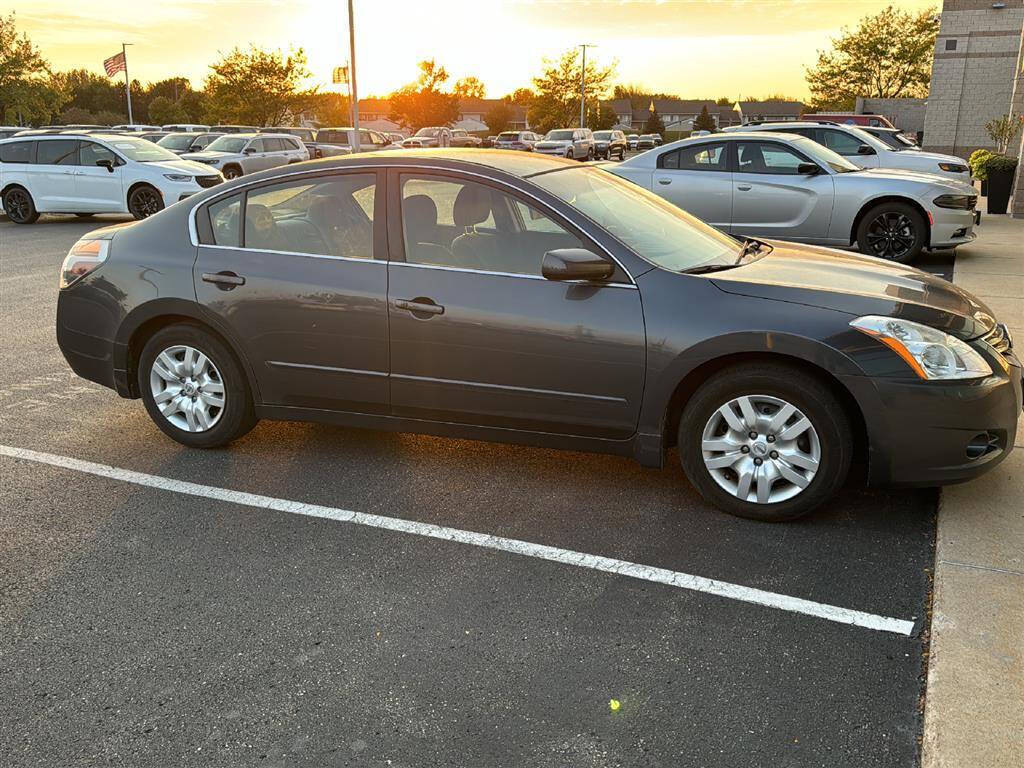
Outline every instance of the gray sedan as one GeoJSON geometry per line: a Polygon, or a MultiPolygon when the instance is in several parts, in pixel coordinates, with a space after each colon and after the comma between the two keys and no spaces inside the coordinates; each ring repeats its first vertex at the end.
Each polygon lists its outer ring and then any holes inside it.
{"type": "Polygon", "coordinates": [[[806,137],[764,132],[733,132],[677,141],[612,166],[608,170],[652,191],[725,232],[742,237],[755,236],[842,247],[856,244],[863,253],[899,262],[911,262],[925,248],[951,248],[974,240],[976,191],[968,184],[930,174],[888,169],[862,170],[841,156],[806,137]]]}

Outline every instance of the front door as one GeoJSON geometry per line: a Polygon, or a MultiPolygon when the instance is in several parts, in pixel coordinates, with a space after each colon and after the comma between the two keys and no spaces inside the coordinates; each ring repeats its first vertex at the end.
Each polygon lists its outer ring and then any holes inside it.
{"type": "Polygon", "coordinates": [[[263,404],[376,413],[388,412],[387,266],[384,258],[383,201],[377,193],[377,173],[366,171],[315,175],[285,182],[267,183],[214,202],[196,212],[201,243],[193,277],[198,300],[233,330],[255,372],[263,404]]]}
{"type": "Polygon", "coordinates": [[[765,140],[737,142],[737,164],[733,179],[734,189],[731,233],[737,235],[813,242],[827,239],[834,201],[834,184],[832,176],[823,171],[817,175],[800,174],[799,166],[810,161],[782,143],[765,140]]]}
{"type": "Polygon", "coordinates": [[[37,152],[35,163],[29,167],[32,183],[32,192],[38,211],[78,212],[78,207],[81,202],[76,193],[76,180],[78,169],[78,149],[79,141],[75,139],[38,140],[37,152]]]}
{"type": "Polygon", "coordinates": [[[716,228],[728,232],[732,217],[733,195],[733,176],[728,163],[728,145],[724,142],[694,144],[662,153],[657,160],[657,167],[653,175],[652,191],[716,228]]]}
{"type": "Polygon", "coordinates": [[[101,145],[90,141],[81,141],[78,174],[76,178],[76,194],[81,199],[80,212],[125,211],[127,203],[122,187],[122,162],[112,151],[101,145]],[[112,170],[97,164],[104,161],[110,162],[112,170]]]}
{"type": "Polygon", "coordinates": [[[389,171],[389,249],[389,298],[392,408],[395,415],[496,427],[621,439],[635,433],[644,384],[645,332],[639,293],[621,266],[607,283],[559,283],[541,277],[541,260],[548,250],[573,247],[603,253],[564,222],[521,195],[452,174],[404,173],[389,171]]]}
{"type": "Polygon", "coordinates": [[[853,134],[831,128],[816,128],[815,133],[815,140],[822,144],[861,168],[879,168],[879,157],[876,151],[866,154],[861,154],[861,148],[869,145],[853,134]]]}

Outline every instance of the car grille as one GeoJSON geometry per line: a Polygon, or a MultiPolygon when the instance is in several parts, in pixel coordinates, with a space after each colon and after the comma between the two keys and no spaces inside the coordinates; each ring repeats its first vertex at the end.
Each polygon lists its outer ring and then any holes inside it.
{"type": "Polygon", "coordinates": [[[983,337],[983,340],[1001,354],[1005,354],[1011,350],[1012,346],[1012,338],[1006,325],[1002,323],[997,323],[990,332],[983,337]]]}
{"type": "Polygon", "coordinates": [[[195,177],[199,186],[203,188],[209,188],[215,186],[223,181],[222,177],[215,175],[204,175],[195,177]]]}

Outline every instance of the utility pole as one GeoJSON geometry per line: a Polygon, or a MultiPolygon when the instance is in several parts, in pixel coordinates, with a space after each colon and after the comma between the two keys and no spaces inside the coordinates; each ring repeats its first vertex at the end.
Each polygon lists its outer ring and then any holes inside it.
{"type": "Polygon", "coordinates": [[[124,62],[125,83],[127,104],[128,120],[128,124],[134,124],[133,121],[131,100],[130,87],[130,83],[128,71],[126,53],[126,47],[128,44],[122,42],[122,55],[124,62]]]}
{"type": "Polygon", "coordinates": [[[582,52],[581,80],[580,83],[580,97],[581,101],[580,108],[580,128],[585,128],[585,83],[586,51],[587,47],[597,47],[596,45],[590,44],[581,44],[582,52]]]}
{"type": "Polygon", "coordinates": [[[351,104],[353,119],[353,131],[352,148],[354,153],[360,153],[359,115],[356,76],[356,56],[354,22],[353,0],[348,0],[350,51],[350,67],[349,76],[350,82],[351,104]]]}

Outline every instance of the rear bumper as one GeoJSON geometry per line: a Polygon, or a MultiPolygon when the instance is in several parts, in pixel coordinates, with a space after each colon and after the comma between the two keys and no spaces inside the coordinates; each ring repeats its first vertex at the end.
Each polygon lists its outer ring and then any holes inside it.
{"type": "Polygon", "coordinates": [[[115,341],[108,337],[105,319],[109,318],[102,305],[90,301],[85,297],[76,296],[73,292],[61,291],[58,298],[56,336],[59,349],[74,373],[80,377],[115,390],[121,397],[132,397],[128,380],[127,371],[116,367],[115,360],[125,361],[126,357],[123,347],[118,350],[121,354],[115,354],[115,341]]]}

